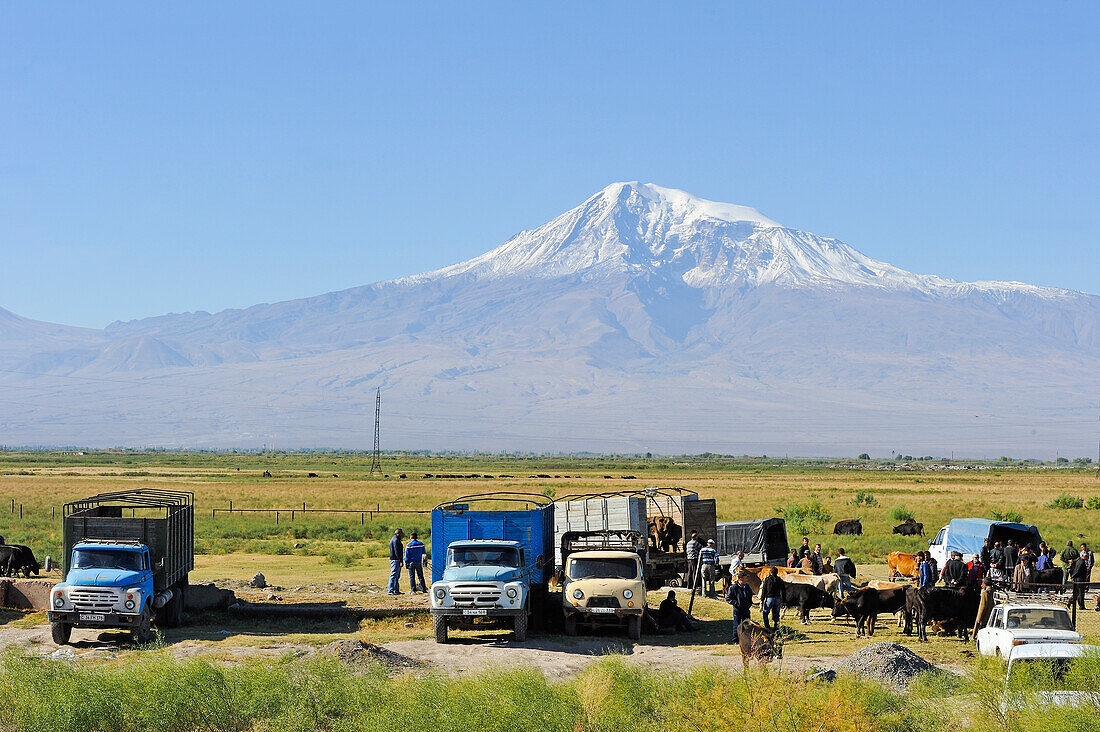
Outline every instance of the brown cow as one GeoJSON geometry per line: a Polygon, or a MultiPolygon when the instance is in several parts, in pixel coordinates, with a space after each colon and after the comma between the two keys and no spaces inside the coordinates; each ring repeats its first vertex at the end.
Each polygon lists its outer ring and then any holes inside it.
{"type": "Polygon", "coordinates": [[[677,551],[680,541],[683,537],[683,528],[677,524],[671,516],[658,516],[648,520],[649,536],[653,549],[665,552],[672,552],[677,551]]]}
{"type": "Polygon", "coordinates": [[[736,635],[741,651],[744,669],[748,668],[750,660],[755,658],[762,665],[774,658],[782,658],[782,649],[774,641],[774,633],[769,633],[760,625],[750,620],[744,620],[736,627],[736,635]]]}
{"type": "Polygon", "coordinates": [[[896,551],[888,554],[888,563],[891,579],[906,577],[914,579],[918,578],[918,564],[916,555],[896,551]]]}

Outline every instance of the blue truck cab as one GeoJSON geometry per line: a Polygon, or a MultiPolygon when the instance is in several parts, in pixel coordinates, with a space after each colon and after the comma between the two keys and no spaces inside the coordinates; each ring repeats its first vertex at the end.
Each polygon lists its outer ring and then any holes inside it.
{"type": "Polygon", "coordinates": [[[174,627],[181,624],[188,573],[193,567],[193,497],[190,493],[144,490],[103,494],[65,505],[63,513],[63,533],[65,580],[51,588],[48,617],[54,642],[61,645],[69,642],[73,628],[127,629],[135,643],[147,643],[154,623],[159,627],[174,627]]]}
{"type": "Polygon", "coordinates": [[[545,608],[548,578],[553,574],[553,504],[543,496],[523,494],[489,494],[462,498],[452,503],[440,505],[432,513],[432,585],[430,589],[431,610],[436,641],[446,643],[449,628],[511,627],[518,642],[525,640],[533,615],[545,608]],[[523,510],[470,510],[470,504],[477,502],[523,502],[523,510]]]}
{"type": "Polygon", "coordinates": [[[137,542],[90,541],[76,544],[70,556],[65,580],[53,587],[48,617],[55,631],[55,642],[67,644],[72,627],[111,627],[128,629],[140,640],[145,640],[155,613],[154,605],[155,595],[149,548],[137,542]]]}

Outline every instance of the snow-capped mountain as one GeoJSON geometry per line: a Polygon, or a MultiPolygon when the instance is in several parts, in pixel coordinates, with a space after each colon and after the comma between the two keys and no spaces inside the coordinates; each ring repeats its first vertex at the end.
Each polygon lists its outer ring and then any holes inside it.
{"type": "Polygon", "coordinates": [[[114,324],[100,332],[38,323],[0,312],[0,443],[349,446],[368,444],[372,425],[365,424],[374,387],[383,388],[386,442],[390,447],[747,453],[850,454],[855,451],[987,454],[1092,451],[1095,395],[1100,392],[1100,297],[1018,283],[966,283],[908,272],[868,257],[842,242],[788,228],[747,207],[713,202],[651,184],[615,183],[553,220],[516,236],[484,255],[437,271],[310,298],[221,312],[172,315],[114,324]]]}

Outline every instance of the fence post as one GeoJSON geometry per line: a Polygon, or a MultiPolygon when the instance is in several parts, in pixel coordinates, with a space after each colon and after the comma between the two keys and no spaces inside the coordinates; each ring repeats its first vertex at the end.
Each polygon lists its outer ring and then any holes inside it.
{"type": "Polygon", "coordinates": [[[279,523],[279,511],[276,511],[275,517],[276,519],[276,525],[280,524],[279,523]]]}
{"type": "Polygon", "coordinates": [[[365,514],[363,513],[361,513],[361,525],[365,525],[365,514]]]}
{"type": "Polygon", "coordinates": [[[1075,597],[1076,591],[1071,596],[1071,614],[1074,630],[1077,630],[1077,614],[1078,604],[1075,597]]]}
{"type": "Polygon", "coordinates": [[[21,503],[19,505],[19,517],[21,521],[23,518],[23,507],[21,503]]]}

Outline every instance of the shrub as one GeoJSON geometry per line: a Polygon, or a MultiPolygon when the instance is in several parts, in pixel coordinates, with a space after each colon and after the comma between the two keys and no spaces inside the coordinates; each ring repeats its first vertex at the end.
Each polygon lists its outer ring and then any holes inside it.
{"type": "Polygon", "coordinates": [[[818,499],[814,498],[805,504],[789,503],[784,506],[775,508],[777,512],[787,523],[789,529],[793,529],[796,533],[801,534],[821,533],[831,519],[831,515],[820,503],[818,499]]]}
{"type": "Polygon", "coordinates": [[[1100,496],[1090,496],[1085,502],[1085,508],[1090,509],[1100,509],[1100,496]]]}
{"type": "Polygon", "coordinates": [[[1003,512],[995,510],[990,512],[990,518],[996,521],[1002,521],[1018,523],[1023,523],[1023,515],[1017,511],[1007,510],[1003,512]]]}
{"type": "Polygon", "coordinates": [[[899,505],[890,509],[888,513],[890,520],[897,523],[901,523],[912,520],[915,520],[914,512],[903,505],[899,505]]]}
{"type": "Polygon", "coordinates": [[[1046,507],[1056,509],[1078,509],[1082,508],[1085,501],[1081,498],[1073,496],[1067,493],[1063,492],[1049,503],[1046,507]]]}
{"type": "Polygon", "coordinates": [[[877,507],[878,503],[873,493],[862,490],[856,492],[854,497],[848,504],[857,507],[861,506],[873,507],[877,507]]]}
{"type": "Polygon", "coordinates": [[[870,457],[868,453],[861,453],[858,457],[858,459],[863,460],[870,460],[870,457]]]}
{"type": "Polygon", "coordinates": [[[330,552],[325,555],[325,562],[332,565],[349,567],[355,564],[356,558],[352,554],[339,552],[330,552]]]}

